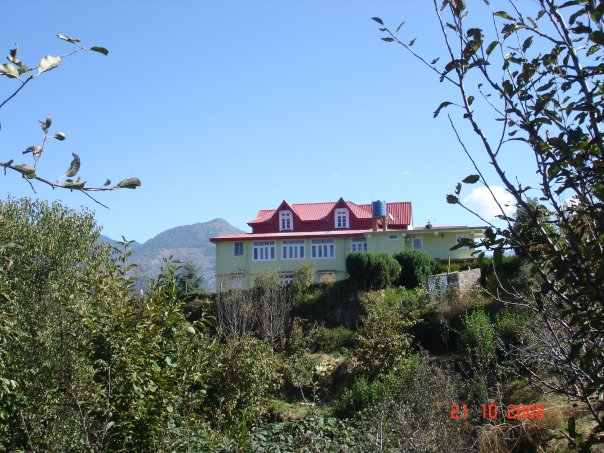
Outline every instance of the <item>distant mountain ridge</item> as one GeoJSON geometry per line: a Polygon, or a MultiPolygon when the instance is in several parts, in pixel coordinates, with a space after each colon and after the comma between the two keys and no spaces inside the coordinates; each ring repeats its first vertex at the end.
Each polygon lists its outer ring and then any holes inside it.
{"type": "MultiPolygon", "coordinates": [[[[132,254],[129,262],[139,265],[134,274],[140,287],[144,288],[148,280],[156,277],[163,263],[163,259],[172,256],[173,260],[191,261],[198,266],[200,274],[204,276],[204,287],[211,290],[215,289],[215,245],[208,240],[214,236],[243,233],[243,231],[233,226],[223,219],[218,218],[207,222],[199,223],[171,228],[160,233],[142,244],[135,241],[131,245],[132,254]]],[[[100,240],[113,246],[118,246],[118,241],[101,234],[100,240]]]]}

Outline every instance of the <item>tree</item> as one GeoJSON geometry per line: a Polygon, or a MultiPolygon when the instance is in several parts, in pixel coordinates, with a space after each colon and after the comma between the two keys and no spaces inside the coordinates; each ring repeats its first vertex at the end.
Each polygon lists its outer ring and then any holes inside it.
{"type": "MultiPolygon", "coordinates": [[[[42,136],[40,142],[30,146],[22,152],[23,155],[29,154],[33,161],[33,165],[25,163],[17,164],[14,157],[4,162],[0,161],[0,166],[4,167],[4,173],[11,170],[20,174],[28,182],[35,194],[35,189],[31,181],[34,180],[52,187],[79,191],[103,206],[107,207],[90,195],[90,192],[112,191],[124,188],[134,189],[141,185],[140,180],[135,177],[126,178],[113,186],[108,178],[102,186],[86,186],[86,182],[79,177],[74,180],[80,169],[81,161],[79,154],[72,153],[73,158],[64,175],[60,176],[55,182],[37,174],[37,164],[47,146],[47,141],[50,137],[63,142],[67,137],[63,131],[50,136],[50,129],[53,121],[50,116],[43,120],[39,121],[42,131],[42,136]]],[[[19,85],[12,93],[0,103],[0,109],[15,97],[29,83],[43,74],[58,67],[63,59],[83,51],[92,51],[108,56],[108,50],[103,47],[95,46],[88,48],[84,46],[80,39],[58,33],[58,38],[69,43],[73,46],[72,50],[64,55],[56,56],[48,55],[41,58],[37,66],[27,66],[19,59],[17,46],[9,51],[7,59],[10,63],[0,64],[0,75],[16,81],[19,85]]]]}
{"type": "Polygon", "coordinates": [[[100,230],[89,212],[77,212],[60,205],[22,199],[0,203],[0,213],[5,220],[0,233],[0,243],[18,242],[22,247],[8,255],[14,264],[1,270],[0,291],[0,390],[0,451],[66,451],[78,446],[89,451],[146,449],[151,450],[181,450],[203,431],[203,403],[209,375],[217,369],[207,363],[215,345],[205,334],[204,323],[190,324],[182,312],[173,266],[167,265],[151,284],[148,293],[140,297],[136,295],[132,281],[128,279],[127,253],[113,259],[108,245],[99,242],[100,230]],[[5,324],[10,326],[12,334],[6,335],[2,328],[5,324]]]}
{"type": "Polygon", "coordinates": [[[199,274],[199,268],[191,261],[187,261],[178,269],[177,275],[176,284],[181,294],[185,296],[197,293],[202,290],[203,276],[199,274]]]}
{"type": "Polygon", "coordinates": [[[404,250],[394,255],[394,259],[398,262],[401,268],[401,274],[398,280],[398,284],[410,289],[415,288],[425,283],[427,277],[433,274],[437,266],[437,262],[426,252],[421,250],[404,250]]]}
{"type": "MultiPolygon", "coordinates": [[[[414,40],[404,42],[392,31],[375,17],[385,35],[383,41],[397,43],[437,75],[440,81],[451,84],[459,95],[458,100],[445,100],[434,112],[435,117],[445,109],[457,108],[476,136],[499,181],[513,197],[518,208],[531,213],[530,195],[537,192],[541,204],[552,213],[552,218],[535,217],[532,225],[541,245],[537,249],[498,202],[505,227],[499,227],[483,219],[488,226],[481,244],[468,244],[466,240],[458,246],[481,245],[498,252],[514,248],[531,263],[535,289],[529,293],[508,294],[507,300],[528,306],[540,315],[541,323],[535,346],[514,351],[517,365],[544,388],[584,402],[596,425],[584,441],[576,442],[574,429],[569,429],[569,440],[587,451],[604,429],[604,401],[597,396],[604,390],[604,191],[604,135],[602,123],[604,19],[604,2],[593,0],[536,0],[522,10],[511,0],[506,10],[495,10],[488,1],[483,2],[492,17],[492,26],[472,23],[473,16],[463,0],[444,0],[441,6],[433,0],[444,43],[444,65],[422,56],[413,49],[414,40]],[[505,157],[512,151],[526,153],[535,163],[537,181],[535,189],[515,179],[505,165],[505,157]],[[500,127],[495,134],[487,134],[487,125],[500,127]]],[[[481,169],[459,132],[453,117],[449,114],[449,121],[460,145],[477,171],[461,181],[445,199],[470,211],[459,199],[463,186],[480,182],[490,190],[491,181],[481,169]]]]}
{"type": "MultiPolygon", "coordinates": [[[[547,239],[542,235],[540,225],[542,225],[548,236],[554,236],[555,230],[549,223],[552,213],[535,198],[529,198],[527,201],[527,206],[518,206],[515,214],[513,217],[513,227],[528,249],[536,253],[544,249],[547,244],[547,239]]],[[[517,246],[514,250],[517,255],[522,256],[525,251],[517,246]]]]}

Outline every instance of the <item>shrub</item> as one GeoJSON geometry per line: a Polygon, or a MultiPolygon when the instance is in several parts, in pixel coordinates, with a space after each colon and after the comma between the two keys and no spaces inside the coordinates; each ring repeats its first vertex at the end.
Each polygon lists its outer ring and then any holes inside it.
{"type": "Polygon", "coordinates": [[[462,322],[463,326],[460,334],[459,343],[462,350],[466,353],[475,350],[480,350],[487,354],[493,355],[495,348],[494,330],[487,313],[481,308],[465,313],[462,317],[462,322]]]}
{"type": "Polygon", "coordinates": [[[361,364],[364,374],[370,377],[374,377],[386,374],[393,369],[397,369],[408,354],[412,340],[408,330],[413,323],[404,318],[399,304],[393,305],[384,296],[384,290],[365,294],[361,301],[366,313],[361,319],[361,326],[357,333],[357,345],[356,354],[361,364]]]}
{"type": "Polygon", "coordinates": [[[355,335],[354,331],[342,326],[337,326],[339,327],[329,328],[323,327],[319,329],[317,341],[317,345],[321,351],[328,353],[332,353],[349,347],[353,345],[355,335]]]}
{"type": "Polygon", "coordinates": [[[315,268],[311,262],[304,262],[294,273],[292,287],[293,295],[296,302],[303,300],[306,292],[307,292],[314,280],[315,268]]]}
{"type": "Polygon", "coordinates": [[[394,259],[398,262],[401,268],[401,272],[400,277],[397,282],[400,285],[410,289],[418,287],[425,282],[426,277],[433,274],[437,267],[437,263],[427,252],[420,250],[404,250],[394,255],[394,259]]]}
{"type": "Polygon", "coordinates": [[[268,411],[270,397],[281,387],[282,377],[279,371],[278,355],[274,354],[269,343],[247,335],[242,338],[230,338],[217,350],[214,359],[215,363],[220,363],[221,367],[212,375],[207,395],[207,404],[210,409],[214,424],[218,427],[229,426],[238,421],[247,419],[252,422],[259,422],[268,411]]]}
{"type": "Polygon", "coordinates": [[[531,333],[531,327],[535,321],[535,314],[527,309],[522,309],[508,306],[497,315],[495,323],[495,330],[498,336],[506,347],[513,346],[517,346],[523,343],[528,335],[531,333]]]}
{"type": "Polygon", "coordinates": [[[350,280],[359,288],[364,290],[381,289],[393,284],[400,275],[400,265],[390,255],[383,253],[354,252],[347,255],[346,260],[346,265],[350,280]]]}

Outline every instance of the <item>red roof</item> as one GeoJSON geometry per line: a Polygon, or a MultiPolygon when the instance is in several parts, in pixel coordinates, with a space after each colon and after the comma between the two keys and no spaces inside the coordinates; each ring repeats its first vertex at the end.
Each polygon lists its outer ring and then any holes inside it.
{"type": "MultiPolygon", "coordinates": [[[[299,217],[301,221],[315,221],[323,219],[328,216],[339,202],[325,202],[323,203],[289,204],[293,212],[299,217]]],[[[411,212],[411,202],[394,202],[392,203],[387,203],[387,212],[389,216],[388,223],[396,225],[411,225],[412,221],[411,212]]],[[[359,205],[349,201],[343,202],[358,219],[372,219],[372,204],[366,204],[359,205]]],[[[256,218],[247,223],[249,226],[270,222],[278,210],[260,210],[256,218]]]]}
{"type": "MultiPolygon", "coordinates": [[[[260,233],[247,233],[219,236],[211,238],[210,242],[229,241],[258,240],[291,239],[316,238],[325,237],[360,237],[365,233],[370,233],[375,232],[371,229],[364,229],[360,230],[339,230],[295,232],[290,231],[288,232],[260,233]]],[[[451,226],[433,226],[427,230],[425,227],[417,227],[412,230],[388,230],[385,232],[380,229],[376,232],[381,233],[389,233],[402,232],[412,235],[414,231],[431,232],[429,231],[439,232],[445,230],[475,230],[480,229],[484,231],[485,227],[451,226]]]]}
{"type": "Polygon", "coordinates": [[[363,234],[373,230],[332,230],[330,231],[295,232],[256,233],[247,233],[231,235],[218,236],[210,239],[211,242],[224,241],[251,240],[282,239],[298,239],[305,238],[328,237],[361,237],[363,234]]]}

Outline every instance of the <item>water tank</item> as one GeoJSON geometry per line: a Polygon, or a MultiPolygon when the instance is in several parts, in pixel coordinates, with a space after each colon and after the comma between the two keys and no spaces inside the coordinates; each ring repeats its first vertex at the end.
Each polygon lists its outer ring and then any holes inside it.
{"type": "Polygon", "coordinates": [[[372,204],[372,208],[373,216],[374,218],[378,217],[382,217],[386,216],[387,212],[386,203],[385,201],[381,201],[377,200],[379,201],[373,201],[372,204]]]}

